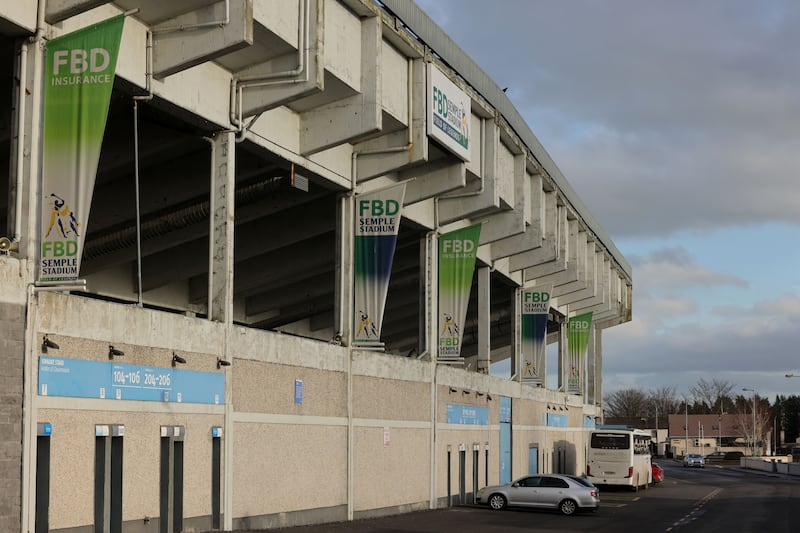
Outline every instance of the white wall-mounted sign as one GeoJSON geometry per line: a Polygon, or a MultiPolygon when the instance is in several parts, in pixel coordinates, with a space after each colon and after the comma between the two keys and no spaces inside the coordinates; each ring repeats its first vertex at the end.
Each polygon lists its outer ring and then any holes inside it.
{"type": "Polygon", "coordinates": [[[458,157],[466,162],[470,161],[470,137],[471,101],[468,95],[453,83],[433,64],[429,62],[427,70],[427,132],[430,137],[438,141],[458,157]]]}

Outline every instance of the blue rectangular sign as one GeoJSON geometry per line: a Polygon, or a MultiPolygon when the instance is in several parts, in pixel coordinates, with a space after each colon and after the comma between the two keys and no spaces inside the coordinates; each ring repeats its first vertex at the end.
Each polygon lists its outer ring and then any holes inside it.
{"type": "Polygon", "coordinates": [[[155,367],[86,360],[39,356],[39,382],[38,393],[42,396],[56,396],[189,403],[220,404],[224,403],[224,374],[159,367],[155,367]]]}
{"type": "Polygon", "coordinates": [[[303,381],[299,379],[295,379],[295,383],[294,404],[302,404],[303,398],[303,381]]]}
{"type": "Polygon", "coordinates": [[[550,427],[568,427],[568,417],[562,414],[546,413],[546,425],[550,427]]]}
{"type": "Polygon", "coordinates": [[[453,424],[476,425],[488,425],[488,408],[478,406],[454,404],[447,404],[447,423],[453,424]]]}

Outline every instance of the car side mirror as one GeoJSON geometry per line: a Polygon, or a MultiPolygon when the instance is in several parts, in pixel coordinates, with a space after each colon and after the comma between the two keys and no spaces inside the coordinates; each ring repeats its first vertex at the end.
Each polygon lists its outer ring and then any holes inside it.
{"type": "Polygon", "coordinates": [[[512,484],[512,487],[518,487],[520,486],[518,482],[516,482],[512,484]]]}

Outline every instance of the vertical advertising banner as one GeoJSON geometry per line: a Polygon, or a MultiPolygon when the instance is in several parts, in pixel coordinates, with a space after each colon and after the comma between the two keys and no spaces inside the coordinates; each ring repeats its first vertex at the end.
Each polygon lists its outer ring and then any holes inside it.
{"type": "Polygon", "coordinates": [[[42,177],[40,205],[41,213],[41,236],[38,280],[43,281],[70,281],[78,278],[91,201],[113,84],[124,19],[124,14],[54,39],[47,43],[43,115],[42,177]]]}
{"type": "Polygon", "coordinates": [[[521,382],[540,386],[544,386],[546,353],[546,340],[548,313],[549,313],[552,284],[545,287],[526,289],[521,292],[521,353],[518,359],[520,367],[517,372],[521,382]]]}
{"type": "Polygon", "coordinates": [[[369,194],[359,195],[356,199],[355,226],[354,303],[354,343],[362,345],[379,344],[386,299],[400,221],[405,189],[405,183],[369,194]]]}
{"type": "Polygon", "coordinates": [[[468,305],[481,229],[482,225],[478,224],[441,235],[439,242],[438,264],[439,268],[439,311],[438,360],[451,360],[460,358],[463,327],[468,305]]]}
{"type": "Polygon", "coordinates": [[[569,369],[567,383],[567,393],[583,394],[583,376],[588,342],[591,329],[592,313],[591,312],[569,318],[568,323],[568,349],[569,369]]]}

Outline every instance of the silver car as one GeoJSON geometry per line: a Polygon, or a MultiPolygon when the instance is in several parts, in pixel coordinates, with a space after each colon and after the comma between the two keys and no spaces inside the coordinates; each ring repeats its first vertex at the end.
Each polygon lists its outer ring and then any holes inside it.
{"type": "Polygon", "coordinates": [[[589,510],[596,511],[600,506],[599,490],[589,481],[581,477],[558,474],[527,475],[505,485],[489,486],[480,489],[476,494],[476,502],[489,505],[493,510],[501,510],[508,506],[521,506],[537,508],[556,509],[566,515],[571,515],[580,510],[589,510]]]}
{"type": "Polygon", "coordinates": [[[692,467],[696,466],[704,469],[705,463],[705,459],[702,455],[696,454],[690,454],[685,455],[683,462],[683,467],[692,467]]]}

